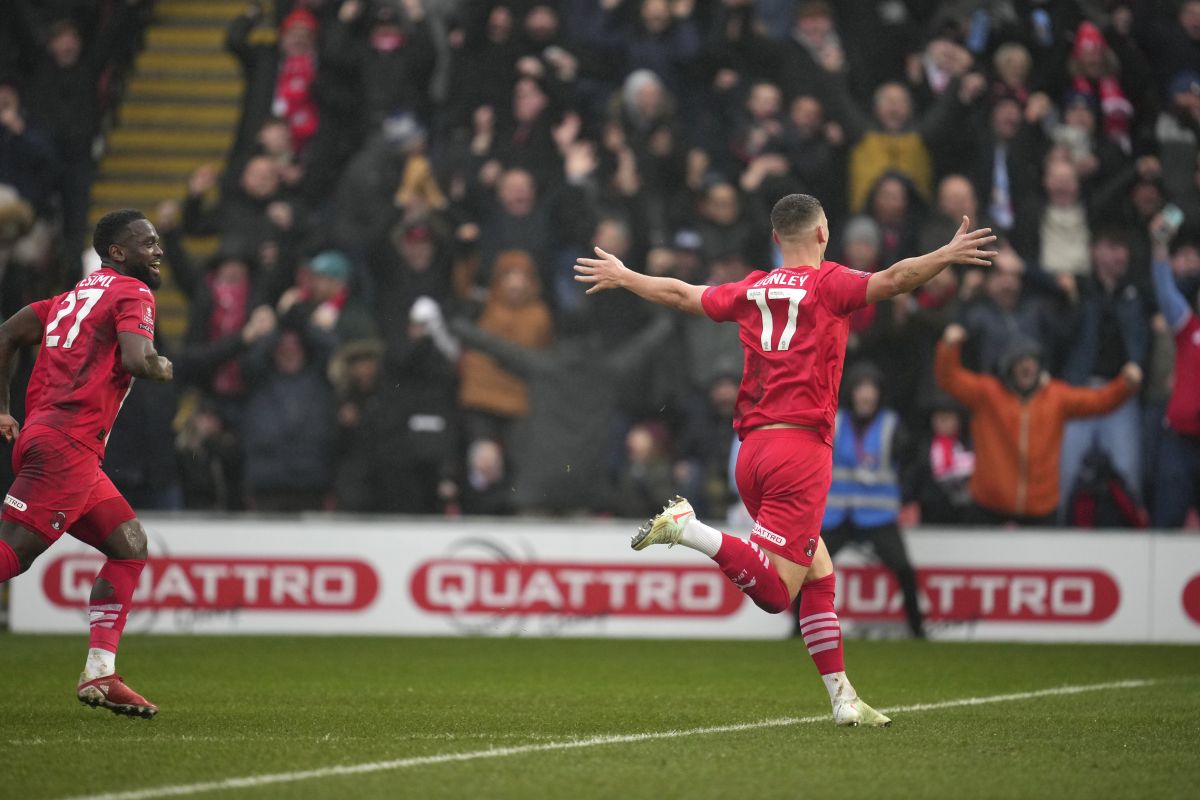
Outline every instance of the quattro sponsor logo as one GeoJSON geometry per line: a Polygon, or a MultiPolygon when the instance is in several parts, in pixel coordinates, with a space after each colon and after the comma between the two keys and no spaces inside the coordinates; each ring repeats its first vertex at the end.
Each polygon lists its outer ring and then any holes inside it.
{"type": "Polygon", "coordinates": [[[27,504],[11,495],[6,495],[4,502],[4,505],[10,506],[19,511],[23,512],[27,510],[27,504]]]}
{"type": "MultiPolygon", "coordinates": [[[[921,604],[928,620],[948,622],[1032,622],[1099,623],[1112,617],[1120,603],[1120,589],[1109,573],[1092,570],[1057,570],[928,568],[919,570],[918,577],[921,604]]],[[[880,567],[839,567],[838,607],[842,619],[867,621],[902,620],[903,602],[899,587],[891,573],[880,567]]],[[[1200,590],[1198,586],[1197,601],[1200,609],[1200,590]]]]}
{"type": "Polygon", "coordinates": [[[414,602],[424,611],[436,614],[545,615],[646,617],[659,616],[711,617],[732,616],[745,599],[739,589],[712,567],[639,566],[593,563],[505,562],[447,557],[420,564],[411,576],[410,589],[414,602]]]}
{"type": "MultiPolygon", "coordinates": [[[[354,611],[364,609],[374,601],[379,592],[379,577],[371,565],[357,560],[205,558],[168,557],[149,559],[133,599],[138,610],[191,609],[261,611],[354,611]]],[[[104,561],[91,556],[69,556],[53,560],[42,577],[44,595],[53,605],[72,608],[86,606],[93,582],[104,561]]]]}
{"type": "Polygon", "coordinates": [[[786,546],[787,542],[784,537],[767,529],[757,522],[755,522],[751,531],[751,537],[759,537],[782,547],[786,546]]]}
{"type": "Polygon", "coordinates": [[[1191,578],[1185,586],[1182,595],[1182,602],[1183,608],[1187,616],[1194,622],[1200,624],[1200,573],[1191,578]]]}

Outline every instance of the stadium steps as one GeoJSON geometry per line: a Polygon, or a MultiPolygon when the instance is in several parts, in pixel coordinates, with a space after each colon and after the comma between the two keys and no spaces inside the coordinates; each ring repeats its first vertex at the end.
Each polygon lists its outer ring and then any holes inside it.
{"type": "MultiPolygon", "coordinates": [[[[93,225],[107,211],[124,207],[139,207],[153,219],[156,206],[164,200],[184,198],[188,175],[199,165],[210,164],[222,169],[239,119],[243,86],[239,64],[224,48],[225,33],[230,22],[246,8],[245,0],[161,0],[155,5],[154,20],[146,34],[146,46],[137,59],[100,163],[89,216],[93,225]]],[[[164,264],[164,287],[158,292],[159,328],[169,338],[179,340],[186,329],[187,303],[171,278],[170,264],[164,264]]],[[[218,250],[218,237],[188,238],[188,252],[201,261],[218,250]]],[[[270,40],[275,33],[268,28],[255,32],[255,41],[270,40]]]]}

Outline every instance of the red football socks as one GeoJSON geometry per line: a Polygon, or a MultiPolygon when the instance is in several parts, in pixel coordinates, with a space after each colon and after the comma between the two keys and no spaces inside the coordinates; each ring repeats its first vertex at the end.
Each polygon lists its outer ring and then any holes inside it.
{"type": "Polygon", "coordinates": [[[94,601],[89,605],[90,627],[90,647],[116,653],[118,644],[127,619],[132,597],[145,564],[145,560],[128,560],[108,559],[102,568],[97,579],[105,579],[113,588],[112,594],[105,598],[94,601]]]}
{"type": "Polygon", "coordinates": [[[780,577],[766,554],[754,543],[722,533],[722,543],[714,559],[725,575],[762,609],[772,614],[779,613],[789,608],[791,600],[787,586],[780,577]]]}
{"type": "Polygon", "coordinates": [[[19,560],[14,550],[5,541],[0,541],[0,584],[19,574],[21,570],[19,560]]]}
{"type": "Polygon", "coordinates": [[[805,584],[801,590],[799,608],[799,619],[800,631],[812,659],[821,675],[844,672],[843,648],[839,622],[834,607],[836,579],[833,573],[825,577],[805,584]]]}

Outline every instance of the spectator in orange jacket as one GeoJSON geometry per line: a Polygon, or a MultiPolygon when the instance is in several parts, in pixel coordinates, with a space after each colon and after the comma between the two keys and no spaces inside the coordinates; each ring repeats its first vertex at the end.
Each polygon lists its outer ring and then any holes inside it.
{"type": "Polygon", "coordinates": [[[1071,418],[1108,413],[1132,395],[1140,385],[1143,373],[1135,363],[1127,363],[1119,376],[1099,388],[1079,388],[1051,378],[1043,372],[1039,345],[1029,339],[1015,341],[999,364],[1000,377],[971,372],[961,365],[961,346],[967,334],[961,325],[948,325],[936,354],[935,376],[940,387],[972,412],[971,430],[976,452],[976,465],[969,487],[975,507],[971,518],[979,524],[1003,524],[1054,525],[1059,501],[1059,467],[1064,425],[1071,418]]]}

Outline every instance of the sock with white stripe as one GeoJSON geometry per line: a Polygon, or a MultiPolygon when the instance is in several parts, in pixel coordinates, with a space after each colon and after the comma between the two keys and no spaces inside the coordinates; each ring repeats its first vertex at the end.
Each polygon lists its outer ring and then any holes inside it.
{"type": "Polygon", "coordinates": [[[833,573],[825,577],[805,584],[802,589],[799,607],[799,621],[800,633],[818,671],[824,678],[832,698],[842,684],[854,692],[844,674],[844,659],[840,623],[834,608],[836,579],[833,573]]]}
{"type": "MultiPolygon", "coordinates": [[[[790,592],[766,554],[756,543],[721,533],[722,538],[720,546],[713,558],[724,574],[762,609],[772,614],[780,613],[791,606],[790,592]]],[[[691,522],[689,529],[697,523],[691,522]]]]}
{"type": "Polygon", "coordinates": [[[115,659],[119,641],[127,620],[133,594],[145,564],[145,560],[130,560],[108,559],[98,574],[89,604],[90,632],[90,649],[84,672],[88,680],[113,674],[115,670],[115,659]]]}

